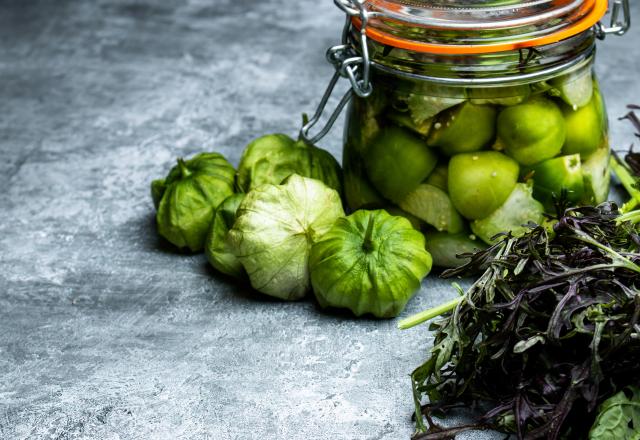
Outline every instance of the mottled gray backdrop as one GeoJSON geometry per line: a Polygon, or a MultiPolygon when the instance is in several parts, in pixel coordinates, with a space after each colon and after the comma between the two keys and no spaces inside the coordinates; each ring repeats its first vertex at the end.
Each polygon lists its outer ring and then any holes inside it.
{"type": "MultiPolygon", "coordinates": [[[[394,321],[360,320],[322,313],[311,300],[288,304],[261,298],[210,271],[203,256],[182,256],[169,252],[156,237],[148,186],[151,179],[164,175],[176,157],[206,150],[221,151],[236,165],[244,145],[259,135],[280,131],[293,135],[299,127],[300,113],[313,110],[332,72],[324,60],[325,48],[337,42],[343,19],[330,0],[41,1],[3,0],[0,8],[0,439],[407,439],[412,432],[409,372],[424,359],[431,340],[425,328],[397,332],[394,321]]],[[[598,67],[611,113],[614,145],[627,146],[633,138],[628,124],[615,121],[630,101],[640,102],[640,27],[625,38],[611,38],[600,46],[598,67]]],[[[454,295],[446,283],[431,277],[407,309],[409,315],[454,295]]],[[[338,155],[341,135],[338,128],[322,144],[338,155]]],[[[634,17],[640,20],[640,9],[634,5],[634,17]]],[[[487,433],[464,438],[490,438],[487,433]]]]}

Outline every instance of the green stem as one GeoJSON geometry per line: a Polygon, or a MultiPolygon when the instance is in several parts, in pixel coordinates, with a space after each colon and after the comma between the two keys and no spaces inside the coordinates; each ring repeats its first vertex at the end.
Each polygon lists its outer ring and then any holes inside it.
{"type": "Polygon", "coordinates": [[[633,224],[637,224],[640,223],[640,210],[637,210],[629,212],[619,216],[617,220],[618,224],[625,222],[629,222],[633,224]]]}
{"type": "Polygon", "coordinates": [[[365,252],[369,253],[374,250],[374,244],[372,238],[374,222],[373,218],[373,214],[370,214],[366,230],[362,247],[365,252]]]}
{"type": "Polygon", "coordinates": [[[184,178],[191,176],[191,172],[188,168],[184,159],[178,157],[177,161],[179,169],[180,169],[181,177],[184,178]]]}
{"type": "Polygon", "coordinates": [[[603,250],[603,251],[611,256],[613,261],[619,263],[623,267],[640,274],[640,266],[639,266],[627,258],[623,256],[611,248],[597,241],[587,234],[583,232],[578,230],[573,230],[579,240],[583,241],[603,250]]]}
{"type": "Polygon", "coordinates": [[[626,190],[632,198],[620,210],[624,213],[629,212],[637,207],[640,203],[640,191],[635,187],[638,183],[638,178],[634,177],[626,166],[616,157],[612,157],[610,160],[610,168],[617,176],[626,190]]]}
{"type": "Polygon", "coordinates": [[[403,330],[411,328],[455,309],[458,304],[462,301],[463,297],[459,297],[448,302],[401,320],[398,324],[398,328],[403,330]]]}

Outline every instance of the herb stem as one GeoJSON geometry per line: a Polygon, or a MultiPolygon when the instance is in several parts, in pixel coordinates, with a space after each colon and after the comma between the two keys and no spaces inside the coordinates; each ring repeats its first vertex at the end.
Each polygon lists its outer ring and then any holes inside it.
{"type": "Polygon", "coordinates": [[[639,266],[609,247],[597,241],[587,234],[579,230],[574,230],[575,233],[578,239],[585,242],[590,244],[602,250],[606,253],[610,255],[614,262],[618,262],[625,268],[640,273],[640,266],[639,266]]]}
{"type": "Polygon", "coordinates": [[[398,324],[398,328],[403,330],[411,328],[455,309],[458,304],[462,301],[463,297],[459,297],[455,299],[411,316],[402,320],[398,324]]]}

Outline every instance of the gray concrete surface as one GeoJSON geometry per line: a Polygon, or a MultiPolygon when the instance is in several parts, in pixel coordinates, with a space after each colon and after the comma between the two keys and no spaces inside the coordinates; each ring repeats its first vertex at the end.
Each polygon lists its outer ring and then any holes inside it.
{"type": "MultiPolygon", "coordinates": [[[[311,301],[287,303],[266,300],[210,271],[203,256],[182,256],[170,252],[156,239],[148,183],[164,174],[176,156],[207,150],[219,150],[236,163],[244,145],[258,135],[278,131],[295,134],[301,112],[313,110],[332,71],[323,59],[325,48],[337,41],[343,19],[330,1],[243,0],[127,1],[4,1],[0,2],[0,380],[0,439],[407,439],[412,432],[409,372],[425,358],[431,339],[424,327],[400,333],[392,321],[359,320],[321,313],[311,301]]],[[[616,120],[628,102],[640,102],[640,29],[638,25],[626,39],[612,38],[600,45],[598,66],[611,114],[614,145],[627,146],[633,139],[629,126],[616,120]]],[[[453,295],[446,283],[431,277],[405,313],[409,315],[453,295]]],[[[335,130],[322,145],[338,155],[340,148],[340,130],[335,130]]],[[[640,20],[640,9],[634,4],[634,17],[640,20]]],[[[463,438],[491,438],[487,433],[463,438]]]]}

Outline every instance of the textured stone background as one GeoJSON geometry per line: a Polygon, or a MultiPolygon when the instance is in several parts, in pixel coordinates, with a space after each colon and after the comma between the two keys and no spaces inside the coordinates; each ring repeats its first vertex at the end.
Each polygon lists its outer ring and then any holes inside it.
{"type": "MultiPolygon", "coordinates": [[[[323,57],[326,48],[337,41],[343,19],[329,0],[65,1],[4,1],[0,5],[0,380],[0,438],[103,439],[321,439],[407,439],[412,431],[409,372],[423,360],[431,338],[423,327],[400,333],[392,321],[359,320],[321,313],[311,301],[288,303],[269,301],[212,273],[202,257],[171,254],[156,238],[148,186],[150,179],[164,175],[175,157],[209,149],[221,151],[236,163],[245,144],[258,135],[278,131],[295,134],[301,112],[313,110],[332,72],[323,57]]],[[[627,146],[633,139],[629,125],[615,121],[629,101],[640,102],[640,26],[625,38],[611,38],[600,46],[598,67],[611,113],[614,145],[627,146]]],[[[405,313],[414,313],[453,295],[445,282],[430,277],[405,313]]],[[[335,130],[323,144],[333,152],[340,152],[340,130],[335,130]]],[[[640,8],[634,5],[634,17],[640,20],[640,8]]],[[[464,438],[490,438],[487,433],[464,438]]]]}

